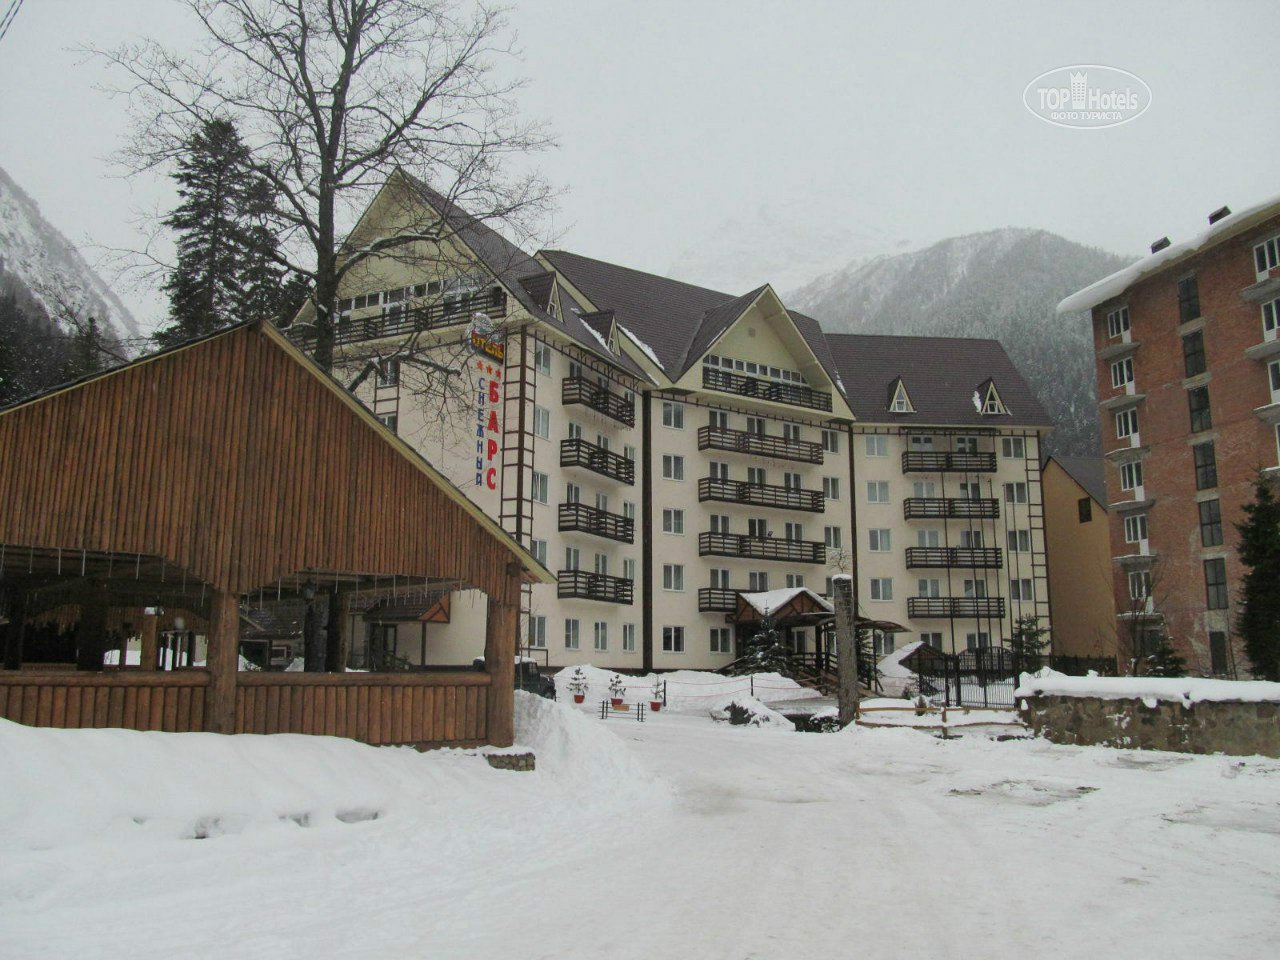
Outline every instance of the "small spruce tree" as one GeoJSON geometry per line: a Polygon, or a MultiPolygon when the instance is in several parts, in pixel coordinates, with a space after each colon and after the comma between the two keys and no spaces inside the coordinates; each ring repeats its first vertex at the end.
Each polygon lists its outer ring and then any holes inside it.
{"type": "Polygon", "coordinates": [[[773,619],[766,616],[761,622],[760,629],[747,643],[747,657],[750,668],[749,672],[773,672],[785,675],[790,674],[790,661],[785,645],[773,619]]]}
{"type": "Polygon", "coordinates": [[[1236,526],[1241,538],[1238,550],[1242,562],[1247,569],[1242,586],[1242,608],[1237,623],[1238,633],[1241,637],[1255,677],[1273,681],[1280,680],[1280,585],[1280,505],[1273,483],[1262,475],[1255,482],[1255,499],[1243,507],[1246,521],[1236,526]]]}
{"type": "Polygon", "coordinates": [[[1048,630],[1040,626],[1038,617],[1031,615],[1024,615],[1018,619],[1008,642],[1008,650],[1023,669],[1033,671],[1038,668],[1040,661],[1048,644],[1048,630]]]}
{"type": "Polygon", "coordinates": [[[1158,640],[1153,650],[1145,659],[1145,675],[1153,677],[1183,677],[1187,675],[1185,659],[1176,651],[1171,638],[1167,634],[1163,634],[1158,640]]]}

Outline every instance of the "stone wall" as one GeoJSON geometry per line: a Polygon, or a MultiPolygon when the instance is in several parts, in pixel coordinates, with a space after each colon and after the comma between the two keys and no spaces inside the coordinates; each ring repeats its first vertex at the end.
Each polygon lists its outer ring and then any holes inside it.
{"type": "Polygon", "coordinates": [[[1201,701],[1188,706],[1179,700],[1170,701],[1045,695],[1021,699],[1020,715],[1036,734],[1059,744],[1103,745],[1121,748],[1152,749],[1198,754],[1259,755],[1280,759],[1280,704],[1273,702],[1201,701]]]}
{"type": "Polygon", "coordinates": [[[535,755],[531,752],[524,752],[520,753],[484,753],[485,758],[490,766],[496,769],[523,772],[532,772],[535,768],[535,755]]]}

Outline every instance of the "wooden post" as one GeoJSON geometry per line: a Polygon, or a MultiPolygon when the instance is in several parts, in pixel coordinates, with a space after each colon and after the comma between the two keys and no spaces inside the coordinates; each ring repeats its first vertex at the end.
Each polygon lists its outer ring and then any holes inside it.
{"type": "Polygon", "coordinates": [[[150,612],[154,608],[148,608],[144,612],[141,631],[140,656],[139,669],[145,671],[155,671],[158,665],[157,644],[158,617],[154,612],[150,612]]]}
{"type": "Polygon", "coordinates": [[[8,623],[3,629],[4,648],[3,653],[3,668],[9,670],[20,670],[22,663],[27,601],[26,590],[19,588],[10,592],[9,601],[8,623]]]}
{"type": "Polygon", "coordinates": [[[348,591],[340,591],[335,587],[328,590],[328,619],[325,638],[325,671],[332,673],[340,673],[345,671],[348,659],[348,648],[350,595],[348,591]]]}
{"type": "Polygon", "coordinates": [[[209,732],[234,733],[239,644],[239,603],[236,594],[219,590],[212,594],[206,660],[210,678],[205,711],[205,730],[209,732]]]}
{"type": "Polygon", "coordinates": [[[847,575],[833,576],[833,585],[837,647],[838,695],[839,723],[845,727],[855,721],[859,696],[857,651],[852,592],[852,579],[847,575]]]}
{"type": "Polygon", "coordinates": [[[80,617],[76,645],[76,670],[81,671],[101,672],[103,668],[103,657],[106,638],[107,591],[104,584],[96,581],[87,583],[80,597],[80,617]]]}
{"type": "Polygon", "coordinates": [[[490,676],[490,688],[488,694],[487,740],[491,745],[503,747],[512,745],[514,741],[514,688],[515,652],[517,641],[520,585],[514,574],[509,574],[499,595],[488,595],[485,655],[485,667],[490,676]]]}

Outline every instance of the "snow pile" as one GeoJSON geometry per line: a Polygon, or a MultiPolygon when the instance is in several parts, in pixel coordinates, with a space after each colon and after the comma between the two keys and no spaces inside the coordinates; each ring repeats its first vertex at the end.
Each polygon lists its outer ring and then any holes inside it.
{"type": "Polygon", "coordinates": [[[887,727],[913,727],[932,728],[992,725],[1013,725],[1026,729],[1018,715],[1014,710],[972,709],[961,707],[947,707],[944,721],[942,709],[933,707],[920,714],[903,699],[873,698],[861,701],[859,723],[887,727]]]}
{"type": "Polygon", "coordinates": [[[1160,701],[1178,701],[1189,707],[1197,701],[1280,702],[1280,683],[1263,681],[1239,681],[1193,678],[1069,676],[1043,669],[1035,675],[1022,673],[1015,697],[1031,697],[1045,695],[1058,696],[1095,697],[1105,699],[1141,699],[1151,704],[1160,701]]]}
{"type": "Polygon", "coordinates": [[[754,697],[739,694],[722,697],[707,707],[711,719],[721,722],[732,722],[733,711],[731,707],[737,707],[746,712],[747,718],[746,722],[736,724],[776,730],[790,733],[795,731],[795,725],[784,716],[754,697]]]}
{"type": "Polygon", "coordinates": [[[710,672],[683,670],[640,676],[619,675],[611,671],[588,665],[566,667],[556,674],[557,698],[567,703],[572,703],[571,682],[579,669],[587,685],[584,704],[596,708],[601,700],[610,697],[610,684],[615,676],[620,676],[625,686],[624,700],[629,703],[651,701],[656,681],[660,691],[665,687],[666,701],[663,709],[672,712],[704,714],[708,710],[734,698],[753,697],[771,703],[814,698],[815,691],[777,673],[760,673],[749,676],[724,676],[710,672]]]}

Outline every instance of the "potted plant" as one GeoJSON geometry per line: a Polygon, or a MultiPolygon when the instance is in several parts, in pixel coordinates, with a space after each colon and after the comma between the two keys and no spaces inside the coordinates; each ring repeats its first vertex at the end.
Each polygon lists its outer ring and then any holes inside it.
{"type": "Polygon", "coordinates": [[[623,706],[624,697],[626,692],[626,686],[621,676],[617,674],[614,674],[609,684],[609,689],[611,694],[612,706],[616,708],[623,706]]]}
{"type": "Polygon", "coordinates": [[[576,667],[570,678],[568,685],[570,691],[573,696],[574,702],[580,704],[584,702],[586,692],[588,686],[586,678],[582,671],[581,667],[576,667]]]}
{"type": "Polygon", "coordinates": [[[659,677],[655,676],[651,695],[650,706],[651,712],[658,713],[663,705],[663,682],[659,677]]]}

